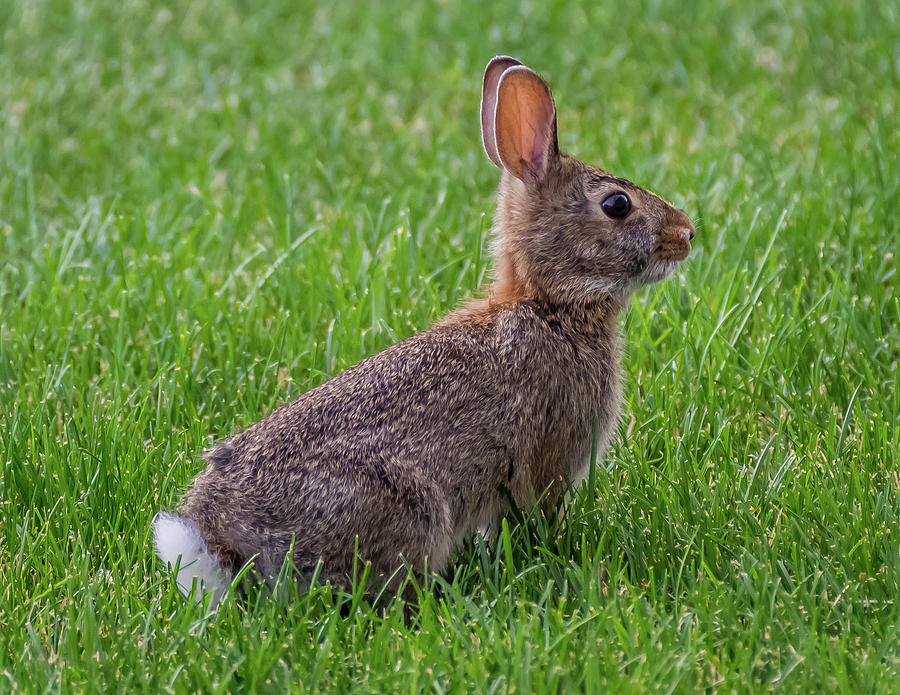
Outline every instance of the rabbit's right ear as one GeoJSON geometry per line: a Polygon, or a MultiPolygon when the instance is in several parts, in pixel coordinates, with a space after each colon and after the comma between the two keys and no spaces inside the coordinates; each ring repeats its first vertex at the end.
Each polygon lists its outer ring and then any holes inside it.
{"type": "Polygon", "coordinates": [[[481,104],[481,130],[483,146],[487,155],[496,166],[502,170],[503,166],[497,151],[494,122],[497,102],[497,95],[500,79],[504,72],[510,68],[521,64],[518,60],[504,55],[499,55],[490,60],[484,74],[481,104]]]}
{"type": "Polygon", "coordinates": [[[514,66],[502,73],[498,88],[496,113],[494,121],[497,152],[504,167],[523,182],[532,177],[542,180],[548,169],[551,161],[558,153],[555,105],[548,85],[537,73],[524,66],[514,66]]]}

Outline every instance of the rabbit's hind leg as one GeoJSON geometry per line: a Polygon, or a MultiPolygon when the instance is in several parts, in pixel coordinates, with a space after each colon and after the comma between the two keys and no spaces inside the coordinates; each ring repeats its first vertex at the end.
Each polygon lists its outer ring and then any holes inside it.
{"type": "Polygon", "coordinates": [[[407,574],[404,568],[411,570],[419,580],[428,572],[440,572],[445,568],[453,548],[453,527],[449,505],[445,495],[436,483],[411,464],[406,465],[398,461],[391,461],[381,469],[375,466],[379,502],[368,524],[359,528],[359,549],[361,558],[371,561],[375,570],[389,580],[389,584],[396,585],[402,584],[407,574]]]}
{"type": "Polygon", "coordinates": [[[333,481],[341,492],[343,513],[340,518],[315,515],[332,521],[330,544],[318,547],[323,565],[322,572],[335,584],[350,587],[368,572],[367,589],[378,592],[383,588],[391,595],[403,589],[405,595],[416,593],[406,581],[410,572],[420,584],[428,572],[441,572],[449,560],[453,544],[452,521],[448,501],[439,486],[414,465],[375,453],[352,467],[356,474],[349,480],[333,481]]]}

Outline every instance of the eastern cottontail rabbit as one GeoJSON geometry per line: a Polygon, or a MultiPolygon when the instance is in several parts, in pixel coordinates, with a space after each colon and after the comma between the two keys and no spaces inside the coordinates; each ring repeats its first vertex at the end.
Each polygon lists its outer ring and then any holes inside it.
{"type": "Polygon", "coordinates": [[[212,450],[180,505],[179,516],[161,512],[153,522],[157,553],[171,565],[181,556],[179,585],[188,594],[195,576],[218,599],[232,573],[251,557],[264,576],[278,572],[291,546],[295,566],[303,573],[321,562],[322,578],[346,585],[358,558],[369,561],[380,576],[388,577],[406,562],[418,574],[443,570],[460,539],[477,527],[493,524],[504,510],[505,487],[519,506],[529,508],[537,498],[551,508],[565,486],[585,470],[597,421],[600,447],[605,447],[621,413],[620,344],[616,319],[636,287],[665,278],[688,254],[695,229],[687,215],[646,190],[558,151],[555,104],[545,80],[514,59],[500,55],[489,62],[484,77],[481,110],[482,139],[488,157],[502,170],[494,230],[495,277],[482,298],[470,301],[432,327],[366,359],[282,407],[212,450]]]}

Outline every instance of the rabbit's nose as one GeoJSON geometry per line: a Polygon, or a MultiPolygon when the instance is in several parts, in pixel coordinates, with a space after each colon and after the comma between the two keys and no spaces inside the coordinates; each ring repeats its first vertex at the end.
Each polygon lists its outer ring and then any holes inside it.
{"type": "Polygon", "coordinates": [[[687,230],[688,234],[689,240],[693,239],[695,235],[695,228],[688,215],[682,210],[676,210],[674,224],[687,230]]]}

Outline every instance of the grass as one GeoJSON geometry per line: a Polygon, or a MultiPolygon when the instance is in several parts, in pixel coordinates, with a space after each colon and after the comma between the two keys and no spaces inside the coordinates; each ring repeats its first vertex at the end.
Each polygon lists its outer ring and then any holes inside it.
{"type": "Polygon", "coordinates": [[[809,2],[588,3],[391,3],[187,2],[12,0],[0,11],[0,692],[693,692],[896,692],[900,686],[900,393],[900,297],[896,255],[900,230],[900,13],[894,3],[809,2]],[[561,147],[671,198],[697,220],[695,251],[675,279],[640,291],[622,325],[628,341],[626,408],[618,442],[561,518],[509,524],[494,550],[469,540],[450,573],[425,590],[413,618],[322,590],[274,599],[261,590],[224,605],[215,620],[183,598],[150,549],[149,521],[157,509],[170,507],[199,469],[202,450],[363,357],[424,327],[474,292],[489,270],[486,243],[497,173],[480,150],[477,113],[482,65],[499,51],[519,56],[548,77],[558,99],[561,147]]]}

